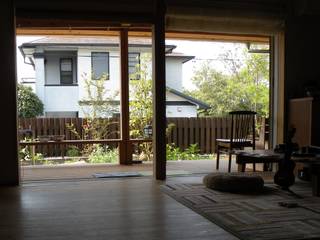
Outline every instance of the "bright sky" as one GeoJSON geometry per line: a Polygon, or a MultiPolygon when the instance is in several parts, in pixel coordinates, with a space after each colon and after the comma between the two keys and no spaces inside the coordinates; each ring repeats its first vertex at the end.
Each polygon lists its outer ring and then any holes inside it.
{"type": "Polygon", "coordinates": [[[211,60],[214,67],[217,71],[226,72],[225,66],[223,62],[219,58],[219,56],[229,50],[231,50],[236,54],[234,55],[239,55],[246,46],[245,44],[234,43],[220,42],[212,42],[196,41],[174,40],[167,40],[166,43],[175,45],[178,47],[174,51],[183,53],[187,55],[196,56],[193,60],[186,62],[183,66],[183,87],[187,89],[193,88],[193,85],[191,79],[193,75],[193,71],[204,61],[211,60]]]}
{"type": "Polygon", "coordinates": [[[32,66],[24,63],[24,60],[22,55],[18,47],[22,44],[22,43],[32,41],[41,38],[43,38],[43,36],[31,36],[33,37],[25,36],[17,36],[16,47],[17,45],[17,51],[16,49],[17,57],[17,75],[19,83],[21,80],[21,78],[34,78],[35,76],[35,72],[32,66]]]}
{"type": "MultiPolygon", "coordinates": [[[[216,70],[220,71],[225,72],[226,70],[223,63],[218,58],[221,54],[228,50],[232,50],[239,53],[245,48],[245,44],[218,42],[187,41],[183,40],[167,40],[165,44],[172,44],[178,46],[174,51],[182,53],[186,55],[196,56],[193,60],[189,61],[183,65],[183,88],[190,89],[194,88],[191,79],[193,74],[193,70],[197,68],[201,62],[208,59],[212,60],[212,62],[216,70]]],[[[45,37],[43,36],[17,36],[17,69],[18,81],[21,81],[21,78],[35,78],[35,72],[32,66],[24,63],[24,60],[20,51],[18,48],[22,43],[31,41],[45,37]]]]}

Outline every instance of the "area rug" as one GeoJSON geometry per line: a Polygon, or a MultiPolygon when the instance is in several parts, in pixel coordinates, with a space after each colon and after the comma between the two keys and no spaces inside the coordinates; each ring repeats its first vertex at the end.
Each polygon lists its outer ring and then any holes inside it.
{"type": "Polygon", "coordinates": [[[237,194],[215,191],[207,188],[201,184],[184,184],[172,182],[162,186],[162,190],[173,198],[241,239],[246,240],[273,240],[320,239],[320,198],[311,196],[311,188],[309,183],[300,182],[295,184],[292,188],[295,194],[284,191],[271,184],[265,184],[264,192],[252,194],[237,194]],[[293,207],[291,208],[280,206],[280,202],[293,207]]]}

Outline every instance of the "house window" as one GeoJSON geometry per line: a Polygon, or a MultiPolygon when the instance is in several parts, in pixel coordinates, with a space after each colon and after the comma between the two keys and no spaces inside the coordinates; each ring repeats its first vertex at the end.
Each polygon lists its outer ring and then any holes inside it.
{"type": "Polygon", "coordinates": [[[99,79],[103,78],[106,80],[110,79],[109,78],[109,53],[107,52],[93,52],[91,53],[92,67],[92,79],[98,80],[99,79]]]}
{"type": "Polygon", "coordinates": [[[129,71],[128,69],[130,80],[136,79],[134,80],[136,80],[140,79],[140,75],[138,73],[140,70],[140,53],[129,53],[128,59],[128,63],[129,71]]]}
{"type": "Polygon", "coordinates": [[[73,65],[72,58],[63,58],[61,59],[60,60],[60,84],[63,85],[73,84],[73,65]]]}

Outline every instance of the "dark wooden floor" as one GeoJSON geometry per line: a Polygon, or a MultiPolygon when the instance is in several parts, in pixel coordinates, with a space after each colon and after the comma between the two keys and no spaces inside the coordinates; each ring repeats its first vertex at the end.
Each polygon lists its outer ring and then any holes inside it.
{"type": "Polygon", "coordinates": [[[18,188],[0,188],[0,240],[10,239],[55,240],[66,239],[70,240],[77,239],[95,240],[118,239],[149,239],[191,239],[214,239],[218,240],[225,239],[236,239],[235,237],[171,198],[160,191],[158,183],[149,178],[143,178],[111,180],[104,179],[98,180],[59,181],[28,183],[18,188]]]}

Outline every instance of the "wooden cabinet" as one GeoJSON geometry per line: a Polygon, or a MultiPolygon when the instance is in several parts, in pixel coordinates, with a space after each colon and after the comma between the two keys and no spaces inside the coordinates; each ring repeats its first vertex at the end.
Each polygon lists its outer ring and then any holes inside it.
{"type": "Polygon", "coordinates": [[[320,146],[320,100],[314,100],[311,96],[306,98],[299,98],[290,100],[290,107],[289,111],[290,113],[289,117],[290,121],[290,125],[296,128],[296,133],[293,140],[300,145],[298,146],[300,147],[313,145],[316,146],[320,146]]]}

